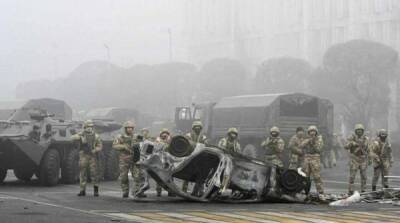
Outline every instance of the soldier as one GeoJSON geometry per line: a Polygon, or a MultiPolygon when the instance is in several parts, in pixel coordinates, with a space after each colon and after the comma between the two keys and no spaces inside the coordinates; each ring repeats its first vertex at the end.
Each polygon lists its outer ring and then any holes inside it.
{"type": "MultiPolygon", "coordinates": [[[[159,137],[157,137],[156,142],[163,145],[163,149],[166,150],[170,142],[171,138],[170,133],[168,129],[165,128],[160,131],[159,137]]],[[[159,197],[160,197],[162,193],[162,188],[158,183],[156,187],[157,195],[159,197]]],[[[174,196],[169,192],[168,192],[168,196],[174,196]]]]}
{"type": "MultiPolygon", "coordinates": [[[[203,126],[201,122],[202,121],[194,121],[192,124],[192,130],[191,132],[186,134],[186,138],[190,141],[192,145],[196,146],[197,143],[206,144],[208,143],[207,137],[202,133],[203,126]]],[[[184,181],[182,186],[182,190],[185,192],[187,192],[189,182],[188,181],[184,181]]]]}
{"type": "Polygon", "coordinates": [[[392,149],[389,141],[387,137],[388,135],[386,129],[382,129],[378,131],[378,136],[373,142],[371,146],[370,155],[373,161],[374,173],[372,183],[372,191],[376,191],[376,185],[381,175],[382,180],[382,184],[384,188],[389,188],[388,182],[388,178],[383,177],[389,175],[389,170],[393,163],[392,149]]]}
{"type": "Polygon", "coordinates": [[[316,126],[309,126],[308,131],[307,129],[308,137],[298,146],[303,150],[304,156],[304,160],[302,169],[308,177],[312,176],[320,199],[324,199],[323,196],[324,192],[323,187],[323,183],[320,175],[321,163],[320,154],[321,156],[323,145],[323,141],[322,137],[318,134],[318,130],[316,126]]]}
{"type": "Polygon", "coordinates": [[[269,137],[261,143],[261,147],[265,149],[266,152],[265,155],[266,162],[269,162],[278,166],[279,167],[283,168],[282,156],[283,154],[285,144],[283,139],[278,135],[280,135],[280,131],[278,127],[275,126],[270,129],[270,137],[269,137]]]}
{"type": "Polygon", "coordinates": [[[235,128],[229,128],[227,134],[227,136],[221,139],[218,144],[219,147],[225,150],[237,153],[240,153],[241,151],[240,143],[238,141],[238,130],[235,128]]]}
{"type": "Polygon", "coordinates": [[[148,128],[144,128],[142,129],[141,130],[141,135],[142,135],[144,140],[153,141],[155,140],[151,137],[150,132],[148,128]]]}
{"type": "Polygon", "coordinates": [[[304,155],[303,150],[299,147],[304,139],[305,132],[304,131],[303,127],[298,127],[296,130],[296,134],[290,139],[288,147],[289,148],[291,152],[291,156],[290,160],[289,169],[296,169],[302,167],[304,160],[304,155]]]}
{"type": "Polygon", "coordinates": [[[28,135],[31,140],[37,143],[40,141],[40,136],[41,138],[40,133],[41,135],[40,130],[40,126],[39,126],[36,124],[34,124],[32,129],[29,133],[28,135]]]}
{"type": "Polygon", "coordinates": [[[333,147],[333,143],[334,139],[326,136],[325,134],[324,139],[325,137],[325,143],[322,156],[322,163],[325,169],[326,168],[331,168],[335,166],[336,166],[336,159],[335,152],[333,147]]]}
{"type": "Polygon", "coordinates": [[[344,148],[349,151],[349,157],[350,155],[349,164],[349,184],[348,191],[349,195],[352,195],[354,191],[354,183],[357,172],[360,171],[361,185],[361,192],[365,192],[366,188],[367,177],[366,172],[368,165],[368,156],[369,152],[368,147],[369,141],[368,137],[364,135],[365,130],[363,124],[355,124],[355,132],[348,139],[346,144],[344,148]]]}
{"type": "Polygon", "coordinates": [[[78,196],[86,196],[87,173],[89,169],[90,174],[94,187],[94,196],[99,196],[99,185],[98,162],[98,154],[102,149],[102,143],[100,137],[95,133],[94,128],[94,123],[90,120],[86,120],[83,127],[84,128],[83,132],[76,134],[71,137],[73,141],[79,145],[79,157],[80,179],[80,191],[78,196]]]}
{"type": "MultiPolygon", "coordinates": [[[[139,184],[135,178],[135,174],[141,174],[135,172],[134,167],[134,154],[135,156],[139,155],[134,152],[139,153],[139,143],[133,132],[135,127],[132,121],[128,121],[123,124],[124,132],[115,139],[112,147],[119,152],[119,162],[120,174],[119,178],[123,194],[122,197],[127,199],[129,195],[129,180],[128,176],[130,170],[135,181],[134,185],[133,194],[138,188],[138,184],[139,184]]],[[[143,197],[142,193],[141,195],[137,197],[143,197]]]]}
{"type": "Polygon", "coordinates": [[[343,144],[341,139],[341,135],[336,133],[334,133],[333,136],[332,148],[336,159],[337,161],[340,157],[340,152],[343,148],[343,144]]]}

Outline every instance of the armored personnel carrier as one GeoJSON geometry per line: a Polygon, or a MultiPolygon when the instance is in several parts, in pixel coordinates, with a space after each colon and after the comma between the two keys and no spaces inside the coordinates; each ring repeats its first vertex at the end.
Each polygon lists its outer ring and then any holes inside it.
{"type": "MultiPolygon", "coordinates": [[[[18,109],[15,110],[9,119],[0,121],[0,182],[3,182],[9,169],[13,170],[16,177],[21,180],[25,181],[29,181],[33,175],[37,176],[41,184],[47,186],[53,186],[61,182],[68,184],[76,183],[79,178],[79,154],[78,147],[72,143],[71,136],[81,129],[82,123],[71,121],[72,115],[72,110],[65,102],[58,100],[45,98],[31,100],[18,109]]],[[[95,122],[95,129],[97,126],[101,136],[105,137],[104,144],[104,149],[100,157],[101,170],[105,180],[115,180],[118,176],[118,171],[114,172],[118,167],[117,154],[111,149],[112,137],[107,131],[114,130],[121,127],[109,123],[99,122],[95,122]]]]}

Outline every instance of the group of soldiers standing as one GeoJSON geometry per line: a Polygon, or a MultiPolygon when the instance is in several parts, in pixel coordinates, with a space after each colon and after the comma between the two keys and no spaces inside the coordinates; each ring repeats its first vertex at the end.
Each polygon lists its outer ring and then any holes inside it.
{"type": "MultiPolygon", "coordinates": [[[[306,175],[314,180],[317,192],[323,198],[324,191],[322,179],[320,175],[321,167],[321,158],[324,148],[324,141],[316,126],[310,125],[307,130],[298,127],[295,134],[290,138],[287,148],[285,142],[280,136],[280,129],[275,126],[270,129],[269,134],[260,144],[265,153],[265,161],[282,168],[284,167],[283,157],[286,147],[290,152],[289,169],[301,169],[306,175]]],[[[342,146],[349,153],[349,185],[348,189],[349,195],[353,194],[355,177],[360,171],[361,185],[361,192],[365,192],[366,188],[367,176],[366,170],[369,165],[373,164],[374,172],[372,183],[372,190],[375,191],[379,177],[382,177],[382,186],[388,188],[388,179],[384,177],[388,175],[393,162],[392,152],[387,131],[383,129],[379,130],[376,138],[371,140],[366,136],[363,124],[357,124],[353,133],[342,146]]],[[[163,148],[168,148],[171,138],[171,133],[166,129],[162,129],[157,138],[151,138],[148,129],[142,129],[140,135],[134,134],[134,123],[128,121],[123,126],[123,132],[113,141],[113,147],[119,154],[119,166],[120,174],[119,178],[121,186],[123,199],[129,197],[129,180],[128,175],[130,170],[134,182],[132,194],[137,197],[145,197],[145,193],[136,193],[143,182],[145,173],[136,163],[140,152],[140,143],[146,140],[156,143],[164,144],[163,148]]],[[[80,191],[79,196],[85,196],[86,192],[87,171],[90,170],[94,187],[94,196],[99,196],[98,182],[99,178],[96,170],[98,166],[97,154],[103,149],[100,137],[94,131],[93,122],[86,121],[82,132],[75,135],[71,138],[80,143],[79,161],[80,173],[80,191]]],[[[239,131],[235,128],[229,128],[225,137],[219,140],[217,147],[235,153],[243,153],[239,141],[239,131]]],[[[208,139],[202,131],[203,127],[201,121],[193,121],[192,130],[184,136],[193,144],[200,143],[208,145],[208,139]]],[[[189,183],[184,181],[182,187],[183,192],[187,192],[189,183]]],[[[161,196],[162,188],[158,185],[156,186],[157,196],[161,196]]],[[[336,146],[342,143],[336,141],[332,146],[336,146]]],[[[198,191],[202,188],[195,188],[194,191],[198,191]]]]}
{"type": "Polygon", "coordinates": [[[349,179],[349,194],[354,193],[354,183],[357,172],[360,172],[361,184],[361,192],[365,192],[367,179],[367,167],[372,164],[374,172],[372,180],[372,191],[375,191],[380,176],[381,177],[383,187],[388,189],[388,178],[384,177],[389,175],[389,170],[393,163],[392,149],[388,137],[388,132],[384,129],[378,130],[377,137],[371,141],[365,134],[365,130],[363,124],[356,124],[354,132],[348,139],[344,148],[349,151],[350,156],[349,167],[350,172],[349,179]]]}

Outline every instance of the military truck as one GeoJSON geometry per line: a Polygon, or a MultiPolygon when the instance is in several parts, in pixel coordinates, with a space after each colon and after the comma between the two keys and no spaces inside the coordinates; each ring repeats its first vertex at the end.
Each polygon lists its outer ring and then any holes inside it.
{"type": "Polygon", "coordinates": [[[181,133],[190,131],[190,125],[195,120],[202,120],[205,132],[211,140],[211,142],[216,144],[217,140],[225,136],[226,132],[229,127],[235,127],[239,129],[240,140],[244,153],[251,156],[257,156],[261,155],[260,144],[267,134],[269,129],[273,126],[278,126],[281,131],[281,135],[287,142],[295,132],[296,128],[300,126],[306,128],[311,125],[316,125],[319,129],[320,133],[327,138],[331,138],[333,134],[333,105],[329,100],[310,95],[299,93],[285,93],[281,94],[245,95],[240,96],[226,97],[215,103],[209,102],[210,103],[195,104],[191,107],[178,107],[175,112],[176,132],[181,133]]]}
{"type": "MultiPolygon", "coordinates": [[[[26,181],[30,180],[35,173],[42,185],[53,186],[59,183],[61,171],[61,181],[68,184],[77,182],[79,175],[79,167],[78,160],[79,156],[78,149],[71,140],[71,136],[81,129],[81,123],[72,121],[72,110],[65,102],[54,99],[45,98],[30,100],[20,108],[15,110],[9,119],[0,121],[0,182],[3,182],[7,174],[7,170],[12,169],[16,177],[21,180],[26,181]]],[[[105,170],[110,169],[115,170],[118,166],[116,155],[110,146],[105,146],[100,158],[105,170]]],[[[104,170],[105,179],[109,178],[116,179],[116,173],[107,175],[104,170]]],[[[102,124],[104,126],[110,127],[111,126],[102,124]]],[[[110,138],[109,143],[113,142],[110,138]]]]}
{"type": "Polygon", "coordinates": [[[136,125],[136,127],[140,129],[140,128],[149,127],[154,119],[149,115],[142,113],[135,109],[128,108],[112,107],[107,107],[105,108],[99,108],[93,109],[87,112],[86,117],[86,119],[99,120],[111,120],[121,124],[125,122],[126,121],[134,121],[136,125]]]}

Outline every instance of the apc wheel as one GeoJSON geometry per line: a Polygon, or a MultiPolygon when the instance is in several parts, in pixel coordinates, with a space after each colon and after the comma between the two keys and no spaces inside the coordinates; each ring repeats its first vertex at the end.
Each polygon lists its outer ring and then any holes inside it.
{"type": "Polygon", "coordinates": [[[16,175],[17,179],[24,181],[30,181],[34,173],[35,172],[31,170],[15,169],[13,170],[15,177],[16,175]]]}
{"type": "Polygon", "coordinates": [[[7,175],[7,169],[2,169],[1,167],[0,172],[0,183],[2,183],[6,177],[7,175]]]}
{"type": "Polygon", "coordinates": [[[49,149],[45,154],[42,159],[40,171],[40,181],[42,185],[47,186],[54,186],[58,184],[60,171],[60,156],[58,151],[54,149],[49,149]]]}
{"type": "Polygon", "coordinates": [[[101,152],[99,153],[98,154],[97,160],[98,162],[98,176],[100,181],[104,180],[105,170],[106,166],[105,161],[105,157],[103,153],[101,152]]]}
{"type": "Polygon", "coordinates": [[[77,149],[72,149],[66,154],[65,161],[62,167],[61,172],[62,182],[66,184],[73,184],[78,182],[79,180],[79,153],[77,149]]]}
{"type": "Polygon", "coordinates": [[[105,162],[104,179],[108,181],[113,181],[118,179],[119,175],[119,166],[118,153],[113,149],[109,149],[111,150],[106,151],[104,155],[105,155],[105,162]]]}

